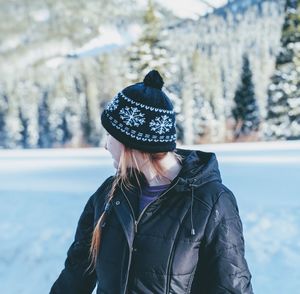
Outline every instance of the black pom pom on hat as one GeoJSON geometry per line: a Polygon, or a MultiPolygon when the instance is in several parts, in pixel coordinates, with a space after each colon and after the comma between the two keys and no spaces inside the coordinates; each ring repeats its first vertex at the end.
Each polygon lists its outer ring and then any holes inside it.
{"type": "Polygon", "coordinates": [[[143,81],[144,85],[155,88],[161,90],[164,84],[164,82],[161,76],[157,70],[151,70],[145,77],[143,81]]]}
{"type": "Polygon", "coordinates": [[[101,122],[106,131],[126,146],[131,148],[148,152],[166,152],[176,149],[176,120],[173,105],[170,99],[162,89],[164,82],[160,74],[157,70],[152,70],[144,77],[143,81],[129,86],[120,91],[106,107],[101,115],[101,122]]]}

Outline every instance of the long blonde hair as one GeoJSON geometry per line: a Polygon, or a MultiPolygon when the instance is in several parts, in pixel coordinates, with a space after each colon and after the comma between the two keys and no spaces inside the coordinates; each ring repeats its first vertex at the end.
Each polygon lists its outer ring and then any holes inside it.
{"type": "MultiPolygon", "coordinates": [[[[169,153],[173,154],[176,159],[182,164],[182,157],[174,151],[166,152],[150,153],[138,150],[132,149],[126,146],[125,145],[120,157],[118,169],[111,188],[106,201],[109,202],[113,198],[117,185],[119,184],[129,190],[135,187],[132,185],[131,180],[134,179],[137,183],[141,190],[141,176],[145,178],[142,171],[142,167],[138,163],[136,156],[136,153],[140,153],[145,161],[144,160],[144,164],[148,162],[150,166],[157,174],[159,179],[166,178],[169,180],[165,175],[165,170],[163,166],[161,166],[160,160],[162,159],[169,153]]],[[[102,224],[105,222],[106,216],[106,210],[101,215],[93,231],[91,243],[90,248],[90,253],[89,258],[92,260],[87,270],[92,266],[92,270],[94,270],[96,266],[96,262],[98,254],[99,254],[101,239],[102,224]]]]}

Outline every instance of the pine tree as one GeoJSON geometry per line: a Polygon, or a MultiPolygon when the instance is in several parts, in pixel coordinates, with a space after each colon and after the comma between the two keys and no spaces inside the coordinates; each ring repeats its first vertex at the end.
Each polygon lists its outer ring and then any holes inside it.
{"type": "MultiPolygon", "coordinates": [[[[98,129],[96,126],[96,116],[99,112],[95,111],[98,106],[98,101],[97,94],[98,90],[96,86],[99,81],[95,79],[94,75],[90,74],[95,70],[92,64],[85,64],[84,67],[85,69],[81,76],[81,82],[79,94],[80,98],[81,115],[80,118],[80,125],[82,132],[82,139],[84,143],[90,146],[96,146],[99,142],[99,138],[98,129]]],[[[112,94],[107,94],[107,96],[112,96],[112,94]]]]}
{"type": "Polygon", "coordinates": [[[82,133],[80,122],[82,109],[81,109],[82,91],[81,86],[81,82],[75,69],[72,65],[66,65],[57,77],[54,90],[53,88],[50,93],[53,98],[51,105],[51,113],[50,118],[53,137],[55,137],[56,145],[59,146],[67,144],[73,147],[81,145],[82,133]]]}
{"type": "Polygon", "coordinates": [[[62,144],[66,144],[67,142],[71,140],[72,136],[72,134],[69,128],[69,124],[68,120],[69,112],[67,108],[63,113],[61,128],[63,132],[62,140],[62,144]]]}
{"type": "Polygon", "coordinates": [[[193,114],[194,139],[194,143],[200,142],[207,139],[205,137],[209,135],[210,129],[209,125],[214,119],[212,111],[211,104],[206,99],[205,101],[203,84],[201,82],[201,76],[203,73],[202,65],[202,61],[205,57],[201,55],[199,48],[196,48],[191,59],[192,63],[191,68],[191,82],[190,86],[192,90],[193,99],[194,103],[193,108],[194,109],[193,114]]]}
{"type": "Polygon", "coordinates": [[[130,47],[128,52],[129,58],[129,69],[130,73],[129,78],[132,82],[139,82],[141,77],[144,77],[151,69],[155,69],[161,72],[165,77],[169,75],[166,71],[167,67],[167,52],[165,47],[162,41],[162,25],[160,20],[156,14],[154,6],[152,0],[148,0],[147,8],[145,14],[143,18],[143,30],[141,36],[137,42],[130,47]]]}
{"type": "Polygon", "coordinates": [[[271,83],[268,90],[267,118],[266,116],[267,123],[265,127],[264,134],[267,139],[300,139],[300,91],[299,87],[300,77],[300,0],[288,0],[285,7],[286,15],[282,30],[281,43],[281,47],[278,55],[276,59],[276,67],[275,72],[271,79],[271,83]]]}
{"type": "Polygon", "coordinates": [[[72,139],[72,133],[70,127],[70,119],[71,113],[69,108],[67,105],[67,108],[66,106],[61,114],[60,119],[59,125],[58,123],[57,128],[57,133],[60,134],[59,139],[58,137],[59,144],[61,144],[63,146],[67,143],[72,139]]]}
{"type": "Polygon", "coordinates": [[[29,138],[30,140],[29,129],[29,118],[25,116],[23,112],[21,107],[19,107],[18,110],[19,117],[21,128],[20,134],[21,136],[20,140],[20,144],[22,148],[28,148],[30,147],[29,138]]]}
{"type": "Polygon", "coordinates": [[[235,121],[234,134],[234,138],[236,139],[244,135],[249,135],[252,131],[257,131],[260,123],[259,112],[254,90],[254,85],[252,79],[252,72],[250,66],[249,59],[247,55],[243,55],[243,63],[242,67],[241,80],[234,97],[235,106],[232,110],[232,114],[235,121]]]}
{"type": "Polygon", "coordinates": [[[0,148],[7,148],[8,135],[6,121],[7,117],[8,105],[8,98],[6,94],[4,93],[0,93],[0,148]]]}
{"type": "Polygon", "coordinates": [[[185,133],[184,121],[183,102],[184,102],[182,97],[183,89],[183,84],[179,82],[184,80],[184,71],[182,63],[181,63],[178,70],[177,74],[173,80],[172,82],[165,86],[164,90],[165,92],[172,102],[174,109],[176,117],[176,128],[177,140],[181,143],[183,143],[185,139],[184,133],[185,133]]]}
{"type": "Polygon", "coordinates": [[[84,108],[82,114],[81,122],[81,126],[83,134],[83,137],[86,143],[88,144],[92,144],[92,133],[93,131],[91,117],[89,101],[87,96],[84,96],[85,100],[84,102],[85,102],[84,108]]]}
{"type": "Polygon", "coordinates": [[[181,89],[180,96],[182,101],[181,110],[182,115],[182,119],[181,123],[183,127],[183,144],[194,144],[198,136],[204,135],[204,121],[206,120],[204,110],[204,100],[202,86],[200,82],[201,68],[201,64],[200,62],[201,58],[199,50],[196,47],[191,58],[192,59],[186,58],[185,63],[182,61],[185,66],[182,70],[182,74],[181,81],[183,85],[181,89]]]}
{"type": "Polygon", "coordinates": [[[39,127],[38,136],[38,147],[41,148],[51,148],[53,144],[52,134],[50,126],[49,118],[50,114],[49,103],[49,97],[48,99],[49,94],[47,90],[44,90],[38,109],[38,129],[39,127]]]}

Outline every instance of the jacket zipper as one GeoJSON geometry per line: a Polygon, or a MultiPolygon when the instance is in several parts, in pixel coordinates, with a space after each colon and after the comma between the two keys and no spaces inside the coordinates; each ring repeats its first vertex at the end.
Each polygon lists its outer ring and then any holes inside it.
{"type": "MultiPolygon", "coordinates": [[[[177,179],[177,181],[170,187],[165,191],[157,198],[153,201],[148,204],[142,211],[139,216],[137,220],[136,220],[134,211],[132,206],[128,198],[124,192],[123,189],[121,189],[129,205],[132,212],[132,214],[134,218],[134,238],[137,231],[138,224],[143,214],[150,205],[159,199],[175,186],[178,183],[179,179],[177,179]]],[[[126,294],[130,268],[132,256],[133,247],[131,245],[130,249],[128,265],[127,272],[126,280],[124,290],[124,294],[126,294]]],[[[168,266],[169,268],[169,265],[168,266]]]]}

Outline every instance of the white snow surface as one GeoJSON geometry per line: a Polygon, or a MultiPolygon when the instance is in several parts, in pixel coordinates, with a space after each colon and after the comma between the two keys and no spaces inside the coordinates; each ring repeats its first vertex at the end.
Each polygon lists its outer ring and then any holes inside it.
{"type": "MultiPolygon", "coordinates": [[[[88,198],[92,195],[106,178],[115,172],[110,154],[102,148],[92,148],[90,149],[61,149],[5,150],[0,151],[0,293],[15,294],[34,294],[47,293],[62,269],[67,250],[73,240],[78,219],[88,198]]],[[[253,278],[254,292],[258,294],[271,293],[275,294],[288,293],[297,293],[300,286],[300,190],[299,186],[300,172],[300,141],[288,142],[246,143],[187,146],[177,146],[183,148],[192,148],[216,153],[223,182],[236,196],[243,224],[247,259],[253,278]]]]}
{"type": "Polygon", "coordinates": [[[101,30],[99,32],[99,36],[92,39],[85,44],[83,46],[72,51],[68,54],[78,56],[76,57],[92,56],[107,52],[113,49],[125,46],[134,41],[138,38],[141,32],[141,28],[139,25],[133,23],[133,24],[129,25],[126,29],[118,28],[114,26],[101,26],[101,30]]]}
{"type": "Polygon", "coordinates": [[[156,2],[158,2],[173,12],[177,17],[184,18],[196,19],[200,16],[204,15],[210,12],[212,12],[213,8],[218,8],[225,5],[229,1],[225,0],[208,0],[204,1],[196,0],[187,0],[183,1],[179,0],[160,0],[156,2]]]}

